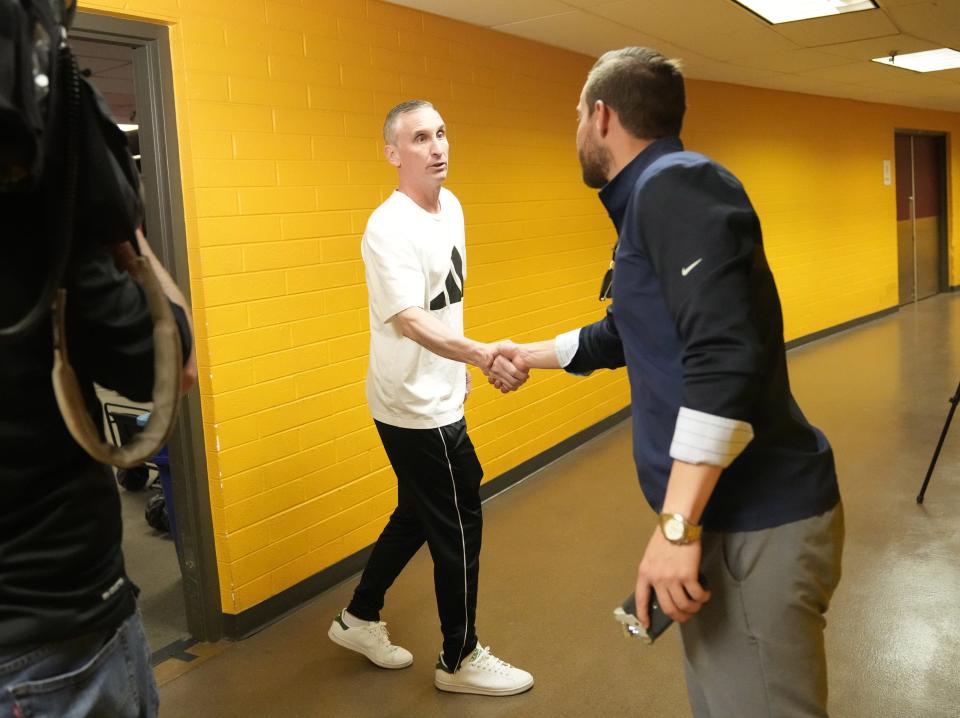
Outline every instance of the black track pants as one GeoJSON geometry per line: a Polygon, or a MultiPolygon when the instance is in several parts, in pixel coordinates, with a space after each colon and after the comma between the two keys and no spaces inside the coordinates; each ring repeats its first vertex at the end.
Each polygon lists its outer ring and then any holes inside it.
{"type": "Polygon", "coordinates": [[[434,563],[434,582],[443,639],[443,657],[447,667],[454,668],[476,647],[475,621],[482,528],[482,517],[479,487],[483,472],[466,430],[466,422],[462,419],[456,423],[434,429],[406,429],[375,422],[386,452],[398,479],[398,505],[376,544],[348,609],[351,614],[365,620],[378,620],[386,592],[407,563],[426,540],[434,563]]]}

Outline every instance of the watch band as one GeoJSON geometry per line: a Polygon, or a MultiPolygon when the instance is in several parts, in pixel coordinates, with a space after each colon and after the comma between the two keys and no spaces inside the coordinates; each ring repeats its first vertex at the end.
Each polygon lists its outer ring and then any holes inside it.
{"type": "Polygon", "coordinates": [[[661,513],[659,517],[659,523],[661,531],[666,540],[675,545],[685,545],[696,541],[700,539],[702,532],[702,526],[691,524],[682,514],[674,513],[661,513]]]}

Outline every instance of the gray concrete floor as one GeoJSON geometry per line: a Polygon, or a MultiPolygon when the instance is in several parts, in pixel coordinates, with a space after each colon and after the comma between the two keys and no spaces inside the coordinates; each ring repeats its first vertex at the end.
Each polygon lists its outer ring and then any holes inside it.
{"type": "Polygon", "coordinates": [[[189,637],[186,618],[182,578],[173,539],[167,534],[163,534],[150,527],[145,520],[144,511],[147,500],[157,492],[152,486],[138,492],[130,492],[120,488],[123,523],[123,552],[128,575],[140,589],[139,603],[147,640],[152,651],[158,651],[175,642],[189,637]]]}
{"type": "MultiPolygon", "coordinates": [[[[440,641],[432,589],[432,566],[425,551],[416,556],[390,592],[384,614],[396,642],[415,653],[412,668],[387,672],[330,643],[325,635],[332,617],[348,600],[356,579],[335,588],[258,634],[232,646],[161,688],[163,716],[318,716],[424,718],[432,716],[633,716],[681,718],[688,715],[677,630],[671,630],[650,648],[623,639],[609,613],[631,587],[637,561],[655,522],[638,489],[631,458],[629,425],[623,423],[486,504],[478,626],[481,641],[501,657],[533,672],[538,682],[530,693],[506,699],[441,694],[432,687],[432,672],[440,641]]],[[[789,352],[794,391],[809,418],[826,432],[835,448],[848,525],[843,579],[828,616],[827,643],[830,666],[831,713],[835,718],[884,717],[958,718],[960,699],[960,417],[951,431],[923,507],[914,500],[960,377],[960,295],[944,295],[904,309],[893,315],[789,352]]]]}
{"type": "MultiPolygon", "coordinates": [[[[156,492],[152,485],[140,491],[129,491],[119,486],[123,527],[122,549],[128,575],[140,589],[139,602],[145,632],[151,651],[159,651],[190,636],[187,626],[181,571],[172,537],[152,529],[145,520],[144,511],[147,502],[156,492]]],[[[148,412],[153,404],[132,402],[110,390],[97,386],[96,391],[101,403],[123,405],[125,412],[136,413],[137,409],[148,412]]],[[[104,424],[107,437],[111,436],[110,427],[104,424]]],[[[151,483],[157,472],[151,471],[151,483]]]]}

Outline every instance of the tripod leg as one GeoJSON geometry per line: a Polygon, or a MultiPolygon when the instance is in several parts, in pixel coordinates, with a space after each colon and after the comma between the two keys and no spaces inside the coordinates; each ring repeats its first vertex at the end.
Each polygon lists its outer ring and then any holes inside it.
{"type": "Polygon", "coordinates": [[[948,413],[947,418],[927,472],[920,491],[916,499],[917,504],[922,504],[930,480],[940,453],[951,422],[960,400],[960,385],[959,383],[957,389],[953,397],[949,400],[951,407],[948,413]]]}

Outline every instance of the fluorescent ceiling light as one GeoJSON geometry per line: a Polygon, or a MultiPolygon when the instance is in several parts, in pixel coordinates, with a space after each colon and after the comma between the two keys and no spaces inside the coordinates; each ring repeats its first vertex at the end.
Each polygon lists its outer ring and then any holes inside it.
{"type": "Polygon", "coordinates": [[[118,123],[118,126],[121,131],[126,132],[138,130],[139,124],[132,124],[118,123]]]}
{"type": "Polygon", "coordinates": [[[773,24],[776,24],[872,9],[878,8],[874,0],[733,0],[773,24]]]}
{"type": "Polygon", "coordinates": [[[918,72],[931,72],[949,69],[960,68],[960,52],[950,49],[942,48],[940,49],[876,58],[872,61],[918,72]]]}

